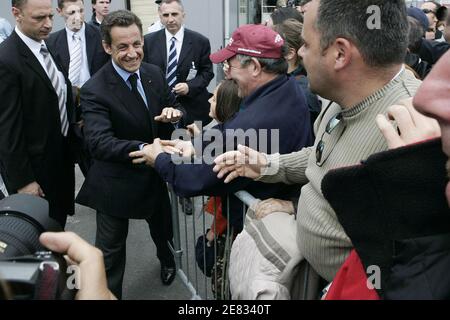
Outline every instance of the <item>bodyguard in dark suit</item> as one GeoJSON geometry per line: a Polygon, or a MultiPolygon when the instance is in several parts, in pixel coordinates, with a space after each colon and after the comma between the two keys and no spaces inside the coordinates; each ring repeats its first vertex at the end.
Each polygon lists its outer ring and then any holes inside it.
{"type": "Polygon", "coordinates": [[[51,31],[53,13],[51,0],[30,0],[26,1],[12,0],[12,12],[16,20],[16,30],[0,46],[0,171],[9,193],[25,193],[43,197],[49,201],[50,215],[64,226],[67,214],[72,215],[74,211],[74,166],[70,150],[70,142],[74,117],[70,84],[58,67],[44,43],[51,31]]]}
{"type": "Polygon", "coordinates": [[[96,246],[100,248],[104,255],[109,288],[119,298],[121,297],[126,255],[126,242],[129,219],[145,219],[149,225],[150,232],[157,249],[157,255],[161,263],[161,275],[163,283],[168,285],[173,281],[175,274],[174,260],[168,246],[168,241],[172,241],[171,209],[166,185],[154,170],[141,166],[135,166],[129,156],[130,152],[139,150],[158,137],[169,139],[174,127],[170,122],[176,121],[183,115],[181,111],[165,106],[176,106],[177,104],[166,83],[164,75],[157,66],[141,63],[143,56],[143,46],[142,25],[138,17],[129,11],[121,10],[109,14],[102,23],[101,30],[105,49],[112,57],[112,61],[107,64],[81,88],[81,103],[86,141],[93,159],[93,163],[76,201],[97,210],[97,223],[96,246]]]}
{"type": "Polygon", "coordinates": [[[48,46],[58,63],[60,63],[67,74],[70,74],[71,61],[73,70],[78,71],[78,65],[74,63],[74,55],[77,53],[76,48],[76,43],[79,39],[81,43],[81,68],[79,77],[74,82],[71,78],[72,85],[80,87],[104,65],[109,61],[109,57],[103,49],[101,36],[97,29],[84,21],[84,5],[83,0],[58,0],[58,13],[65,19],[65,28],[57,32],[51,34],[48,40],[46,41],[48,46]],[[71,47],[69,50],[69,43],[71,47]]]}
{"type": "Polygon", "coordinates": [[[149,34],[145,36],[145,54],[144,61],[150,63],[157,65],[166,73],[167,81],[169,85],[177,96],[178,100],[187,112],[187,122],[190,123],[196,120],[201,121],[205,125],[211,121],[209,117],[209,106],[208,99],[211,97],[207,89],[210,82],[214,77],[212,64],[209,59],[210,51],[210,44],[208,39],[199,33],[184,28],[183,23],[185,14],[181,1],[177,0],[163,0],[159,8],[159,13],[161,21],[166,28],[154,33],[149,34]]]}

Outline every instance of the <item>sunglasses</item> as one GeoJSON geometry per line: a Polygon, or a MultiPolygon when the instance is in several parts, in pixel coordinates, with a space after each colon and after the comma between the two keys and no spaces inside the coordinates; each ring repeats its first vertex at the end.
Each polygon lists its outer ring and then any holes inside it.
{"type": "Polygon", "coordinates": [[[341,113],[338,113],[329,120],[319,142],[318,143],[316,147],[316,163],[319,167],[323,165],[323,163],[321,163],[324,149],[325,149],[325,145],[324,136],[326,134],[330,135],[333,131],[338,125],[341,121],[342,117],[341,113]]]}

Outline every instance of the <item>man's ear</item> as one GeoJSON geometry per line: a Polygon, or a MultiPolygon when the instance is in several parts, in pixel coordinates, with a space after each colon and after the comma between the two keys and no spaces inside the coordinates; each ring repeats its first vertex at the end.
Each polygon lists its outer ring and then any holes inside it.
{"type": "Polygon", "coordinates": [[[16,21],[20,21],[17,19],[19,19],[21,14],[21,10],[15,7],[12,7],[12,15],[15,17],[16,21]]]}
{"type": "Polygon", "coordinates": [[[354,46],[350,41],[344,38],[337,38],[329,49],[333,48],[334,52],[334,56],[335,62],[334,68],[336,71],[344,68],[348,66],[350,63],[352,59],[353,54],[354,46]]]}
{"type": "Polygon", "coordinates": [[[253,76],[258,76],[262,71],[262,67],[259,61],[255,58],[251,58],[252,64],[252,66],[250,66],[251,70],[253,76]]]}
{"type": "Polygon", "coordinates": [[[111,45],[107,43],[103,40],[102,41],[102,45],[104,49],[105,52],[109,55],[113,54],[112,53],[112,50],[111,45]]]}
{"type": "Polygon", "coordinates": [[[63,14],[62,10],[58,7],[57,6],[56,11],[60,16],[63,16],[63,14]]]}

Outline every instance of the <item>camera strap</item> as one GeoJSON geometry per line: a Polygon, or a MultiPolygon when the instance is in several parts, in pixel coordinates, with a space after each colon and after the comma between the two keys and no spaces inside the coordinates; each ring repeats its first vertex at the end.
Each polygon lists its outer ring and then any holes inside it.
{"type": "Polygon", "coordinates": [[[57,297],[58,282],[59,274],[58,270],[55,270],[51,265],[47,264],[43,264],[43,268],[40,274],[39,278],[40,278],[37,282],[35,290],[35,300],[55,300],[57,297]]]}

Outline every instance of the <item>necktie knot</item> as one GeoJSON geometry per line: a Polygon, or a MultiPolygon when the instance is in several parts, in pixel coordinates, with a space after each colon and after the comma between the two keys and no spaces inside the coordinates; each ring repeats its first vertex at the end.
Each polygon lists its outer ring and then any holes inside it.
{"type": "Polygon", "coordinates": [[[47,57],[49,55],[49,51],[48,50],[43,43],[41,46],[40,53],[45,57],[47,57]]]}
{"type": "Polygon", "coordinates": [[[132,89],[136,89],[137,88],[137,84],[138,76],[136,73],[134,73],[129,76],[128,80],[130,83],[132,87],[132,89]]]}
{"type": "Polygon", "coordinates": [[[74,33],[72,37],[74,41],[78,42],[82,40],[81,39],[80,35],[79,35],[76,33],[74,33]]]}

